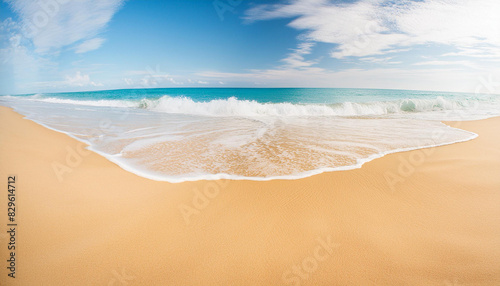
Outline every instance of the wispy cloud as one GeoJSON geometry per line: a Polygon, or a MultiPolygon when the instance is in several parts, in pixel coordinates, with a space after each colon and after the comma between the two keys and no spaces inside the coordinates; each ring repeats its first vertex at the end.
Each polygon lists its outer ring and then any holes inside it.
{"type": "Polygon", "coordinates": [[[79,88],[83,90],[93,89],[103,86],[103,84],[99,82],[94,82],[91,78],[89,74],[84,74],[80,71],[77,71],[73,74],[69,74],[64,77],[64,80],[58,81],[42,81],[30,83],[30,86],[37,88],[54,88],[58,89],[65,88],[79,88]]]}
{"type": "MultiPolygon", "coordinates": [[[[9,93],[35,91],[45,87],[49,90],[62,90],[70,86],[91,88],[103,84],[107,87],[123,87],[212,86],[275,86],[364,87],[451,90],[472,90],[479,73],[499,77],[500,43],[500,1],[488,0],[282,0],[276,4],[249,4],[251,8],[245,12],[244,19],[249,22],[283,19],[278,23],[261,23],[263,28],[284,22],[300,33],[294,45],[275,62],[251,62],[252,70],[245,69],[246,59],[236,68],[224,58],[217,62],[218,71],[203,71],[207,66],[188,67],[198,61],[179,64],[162,49],[128,50],[126,46],[116,57],[99,58],[99,55],[85,56],[95,50],[108,48],[105,34],[115,32],[122,37],[130,27],[119,22],[107,31],[110,21],[123,4],[122,0],[5,0],[17,17],[5,19],[0,25],[0,75],[3,79],[0,90],[9,90],[9,93]],[[168,73],[148,68],[139,72],[142,56],[152,62],[173,63],[168,73]],[[100,63],[110,66],[92,66],[100,63]],[[232,73],[223,72],[228,68],[232,73]]],[[[183,44],[173,41],[179,58],[195,56],[191,49],[182,49],[183,44]]],[[[146,10],[136,15],[149,20],[151,15],[146,10]]],[[[278,45],[269,45],[269,50],[274,56],[278,45]]],[[[208,48],[207,54],[219,55],[208,48]]],[[[240,23],[234,23],[237,29],[240,23]]],[[[147,33],[158,33],[154,30],[147,33]]]]}
{"type": "Polygon", "coordinates": [[[96,83],[89,78],[91,77],[87,74],[83,74],[79,71],[78,70],[74,76],[66,76],[66,80],[61,85],[74,86],[82,87],[87,86],[102,86],[102,84],[98,83],[96,83]]]}
{"type": "Polygon", "coordinates": [[[292,68],[308,67],[316,63],[317,62],[311,61],[306,61],[303,56],[310,54],[312,49],[312,48],[315,44],[311,42],[302,42],[304,43],[300,43],[296,49],[294,49],[292,53],[288,54],[288,56],[282,60],[286,65],[287,67],[292,68]]]}
{"type": "Polygon", "coordinates": [[[159,65],[156,65],[155,69],[149,66],[147,66],[145,70],[132,70],[125,73],[127,77],[123,79],[128,86],[145,87],[163,87],[172,85],[182,85],[185,83],[178,80],[177,77],[172,76],[169,74],[162,71],[159,65]]]}
{"type": "Polygon", "coordinates": [[[330,43],[339,45],[330,52],[333,58],[344,58],[348,56],[361,57],[392,53],[395,49],[412,47],[416,45],[431,44],[448,45],[459,49],[472,48],[486,52],[494,52],[496,56],[500,56],[499,51],[483,49],[485,45],[500,47],[500,1],[492,0],[479,0],[475,1],[461,0],[427,0],[423,1],[361,0],[350,4],[324,0],[295,0],[283,4],[265,5],[259,5],[247,11],[245,18],[249,22],[275,19],[280,18],[293,18],[288,25],[293,28],[304,32],[303,37],[308,41],[330,43]]]}
{"type": "Polygon", "coordinates": [[[65,50],[80,54],[98,49],[106,41],[102,34],[113,16],[122,5],[123,0],[43,0],[39,1],[29,0],[6,0],[13,12],[17,14],[19,20],[14,21],[11,17],[6,19],[0,24],[0,61],[2,65],[0,72],[9,74],[13,83],[8,89],[20,93],[29,91],[28,87],[38,87],[94,86],[90,80],[86,82],[86,76],[82,74],[68,77],[69,71],[59,70],[58,59],[60,52],[65,50]]]}
{"type": "Polygon", "coordinates": [[[403,62],[398,61],[392,61],[393,57],[364,57],[359,59],[362,60],[360,61],[366,62],[378,64],[399,64],[403,62]]]}
{"type": "Polygon", "coordinates": [[[101,38],[95,38],[86,41],[76,47],[75,53],[83,53],[97,49],[104,43],[105,39],[101,38]]]}
{"type": "MultiPolygon", "coordinates": [[[[250,70],[246,72],[238,73],[228,73],[212,71],[201,72],[196,75],[209,79],[236,82],[251,82],[256,83],[262,86],[277,87],[287,86],[288,87],[335,87],[358,88],[383,88],[447,91],[474,92],[479,82],[478,74],[472,71],[458,68],[450,66],[446,68],[441,68],[435,67],[418,69],[402,68],[349,69],[338,71],[334,71],[318,68],[308,68],[303,70],[293,69],[284,69],[250,70]]],[[[500,79],[500,73],[496,73],[492,77],[500,79]]]]}
{"type": "Polygon", "coordinates": [[[478,65],[470,61],[460,60],[462,61],[448,61],[436,60],[434,61],[427,61],[414,63],[413,65],[420,66],[463,66],[477,69],[481,68],[478,65]]]}
{"type": "MultiPolygon", "coordinates": [[[[24,36],[31,39],[37,53],[54,52],[61,48],[92,39],[101,32],[106,26],[122,4],[124,0],[83,0],[45,1],[19,0],[7,0],[12,9],[19,15],[23,31],[24,36]]],[[[87,51],[92,50],[88,48],[99,46],[99,40],[101,44],[103,39],[94,39],[89,42],[83,42],[84,47],[76,50],[82,52],[87,46],[87,51]]]]}
{"type": "Polygon", "coordinates": [[[500,47],[498,47],[487,45],[488,46],[477,47],[479,48],[467,47],[459,47],[457,52],[446,53],[441,56],[448,56],[465,57],[476,58],[491,59],[495,58],[500,59],[500,47]]]}
{"type": "Polygon", "coordinates": [[[260,70],[251,70],[241,73],[204,72],[198,75],[217,80],[234,81],[250,81],[269,86],[299,86],[393,88],[466,91],[473,91],[479,74],[500,74],[500,70],[490,62],[500,57],[500,2],[495,0],[424,0],[420,1],[362,0],[347,2],[328,0],[291,0],[276,4],[257,5],[246,11],[244,18],[248,23],[276,19],[290,19],[288,26],[302,32],[298,38],[299,46],[282,60],[285,64],[272,69],[260,70]],[[331,44],[330,56],[349,65],[339,66],[332,70],[320,65],[319,61],[307,61],[304,56],[312,54],[312,48],[317,43],[331,44]],[[444,48],[457,52],[428,56],[426,61],[413,63],[415,55],[426,55],[420,49],[434,49],[438,51],[444,48]],[[488,62],[472,61],[470,57],[489,59],[488,62]],[[353,70],[353,61],[359,67],[353,70]],[[398,64],[398,68],[389,67],[398,64]]]}

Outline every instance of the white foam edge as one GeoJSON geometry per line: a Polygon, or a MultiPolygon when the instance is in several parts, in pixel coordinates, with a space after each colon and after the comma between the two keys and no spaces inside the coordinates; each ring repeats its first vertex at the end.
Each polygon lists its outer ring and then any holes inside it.
{"type": "MultiPolygon", "coordinates": [[[[122,155],[110,155],[92,148],[91,142],[76,137],[67,132],[62,131],[55,129],[35,120],[23,115],[23,118],[36,123],[48,129],[65,134],[74,139],[87,145],[86,149],[98,154],[123,169],[138,176],[155,181],[162,181],[172,183],[178,183],[208,180],[236,180],[259,181],[286,180],[293,180],[302,179],[327,172],[344,171],[359,169],[366,163],[384,156],[390,154],[443,146],[469,141],[478,137],[479,135],[473,132],[457,128],[452,127],[441,122],[440,123],[447,127],[469,133],[472,137],[455,141],[440,144],[428,145],[418,147],[400,148],[375,154],[363,159],[358,159],[356,164],[347,166],[321,168],[292,175],[261,177],[249,177],[222,173],[218,174],[209,174],[182,178],[176,177],[161,176],[137,169],[122,162],[119,159],[122,155]]],[[[11,107],[18,113],[15,108],[11,107]]]]}

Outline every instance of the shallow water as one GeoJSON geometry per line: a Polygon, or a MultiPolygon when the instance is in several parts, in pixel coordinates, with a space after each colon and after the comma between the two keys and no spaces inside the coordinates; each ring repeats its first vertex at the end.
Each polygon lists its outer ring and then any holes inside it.
{"type": "Polygon", "coordinates": [[[329,89],[208,89],[148,89],[12,96],[0,96],[0,102],[14,109],[34,121],[88,143],[92,149],[127,170],[148,178],[177,182],[189,180],[225,178],[263,180],[279,178],[294,179],[328,171],[356,168],[365,162],[388,153],[469,140],[475,137],[473,133],[449,127],[439,122],[443,120],[473,120],[500,115],[500,104],[497,96],[390,90],[329,89]]]}

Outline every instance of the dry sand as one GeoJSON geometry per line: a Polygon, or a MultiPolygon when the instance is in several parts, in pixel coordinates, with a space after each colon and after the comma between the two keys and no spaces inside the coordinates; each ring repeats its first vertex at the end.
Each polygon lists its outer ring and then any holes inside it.
{"type": "Polygon", "coordinates": [[[365,164],[361,169],[323,174],[300,180],[248,181],[203,181],[174,184],[149,180],[123,170],[99,155],[83,149],[83,144],[65,135],[45,128],[4,107],[0,107],[0,175],[1,181],[0,285],[500,285],[500,132],[500,118],[449,124],[480,134],[476,140],[435,148],[392,154],[365,164]],[[17,177],[16,279],[7,276],[7,177],[11,173],[17,177]]]}

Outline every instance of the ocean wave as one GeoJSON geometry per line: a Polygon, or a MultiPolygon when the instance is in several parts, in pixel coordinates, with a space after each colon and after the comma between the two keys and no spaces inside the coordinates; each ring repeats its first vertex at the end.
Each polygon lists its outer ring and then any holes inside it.
{"type": "Polygon", "coordinates": [[[447,126],[436,120],[427,120],[425,115],[434,111],[472,108],[478,104],[485,106],[492,105],[494,113],[499,111],[492,100],[438,97],[425,99],[405,99],[362,103],[348,102],[333,104],[262,103],[234,98],[197,102],[189,98],[164,96],[156,99],[124,100],[80,98],[64,98],[41,94],[34,96],[13,96],[0,98],[29,119],[49,128],[66,134],[89,145],[89,148],[128,171],[147,178],[172,182],[178,182],[207,179],[245,179],[252,180],[297,179],[324,172],[359,168],[363,163],[390,153],[461,142],[475,138],[476,134],[447,126]],[[205,116],[179,116],[175,114],[196,114],[205,116]],[[404,114],[401,116],[389,116],[392,114],[404,114]]]}
{"type": "Polygon", "coordinates": [[[210,116],[379,116],[395,114],[403,114],[423,112],[477,109],[479,105],[488,105],[488,101],[484,99],[472,98],[449,99],[440,96],[430,99],[420,99],[414,98],[362,103],[354,102],[347,102],[332,104],[312,104],[282,103],[262,103],[252,100],[240,100],[234,97],[201,102],[185,97],[177,97],[163,96],[157,99],[123,100],[104,99],[98,100],[81,100],[50,97],[43,97],[39,94],[23,98],[29,100],[56,103],[93,106],[135,108],[177,114],[188,114],[210,116]]]}

